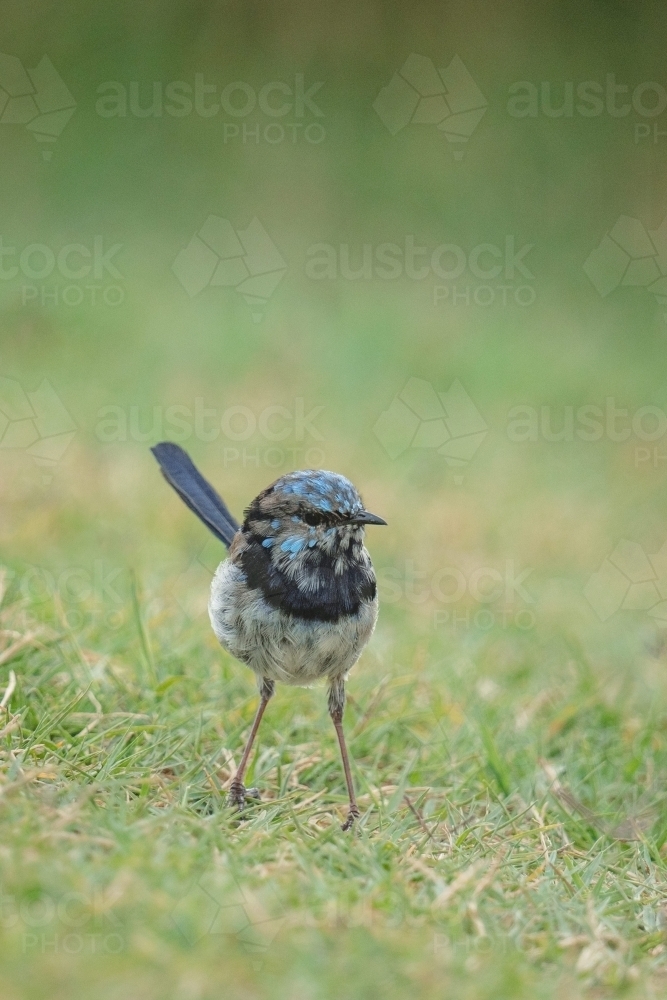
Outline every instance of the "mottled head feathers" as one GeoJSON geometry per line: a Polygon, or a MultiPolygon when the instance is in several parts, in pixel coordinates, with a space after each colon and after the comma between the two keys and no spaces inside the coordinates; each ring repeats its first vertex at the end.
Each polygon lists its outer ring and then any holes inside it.
{"type": "Polygon", "coordinates": [[[361,497],[351,482],[340,474],[322,470],[304,470],[287,474],[261,492],[245,512],[246,520],[267,517],[297,516],[309,523],[339,523],[347,521],[364,510],[361,497]]]}
{"type": "Polygon", "coordinates": [[[246,510],[241,540],[232,548],[232,556],[245,571],[249,587],[259,587],[268,601],[286,611],[307,617],[335,619],[336,615],[357,613],[360,601],[375,599],[375,580],[370,560],[363,543],[365,523],[386,523],[365,511],[360,495],[350,481],[340,474],[317,470],[305,470],[287,474],[260,493],[246,510]]]}

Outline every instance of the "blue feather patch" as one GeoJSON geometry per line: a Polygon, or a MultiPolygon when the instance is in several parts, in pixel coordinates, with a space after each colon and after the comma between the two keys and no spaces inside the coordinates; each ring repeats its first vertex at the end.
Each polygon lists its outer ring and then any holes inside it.
{"type": "Polygon", "coordinates": [[[305,539],[295,536],[291,536],[281,543],[280,547],[282,551],[289,552],[293,555],[295,555],[305,546],[305,539]]]}

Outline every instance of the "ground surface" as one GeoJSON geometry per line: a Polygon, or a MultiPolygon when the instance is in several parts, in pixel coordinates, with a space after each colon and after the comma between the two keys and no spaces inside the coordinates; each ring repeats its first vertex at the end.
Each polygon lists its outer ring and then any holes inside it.
{"type": "MultiPolygon", "coordinates": [[[[99,996],[120,997],[139,986],[143,996],[205,997],[232,988],[240,995],[329,996],[343,979],[345,996],[397,995],[418,985],[421,996],[441,996],[446,983],[463,996],[577,996],[590,986],[662,991],[666,914],[664,790],[667,745],[658,648],[634,650],[634,677],[591,663],[570,622],[548,612],[540,623],[538,598],[533,627],[473,626],[478,607],[457,606],[463,624],[454,630],[430,627],[425,602],[407,611],[389,595],[375,639],[352,676],[346,720],[363,817],[353,836],[340,833],[346,795],[323,690],[279,690],[268,711],[249,780],[261,788],[262,800],[241,823],[225,806],[224,792],[257,703],[251,676],[217,648],[204,616],[182,610],[183,576],[162,583],[151,598],[127,575],[127,601],[111,607],[93,597],[67,602],[67,588],[50,600],[38,588],[43,578],[14,570],[2,606],[2,686],[17,678],[3,710],[0,804],[3,826],[3,957],[6,996],[40,996],[45,979],[58,983],[49,996],[85,997],[92,977],[99,996]]],[[[196,596],[206,573],[186,570],[186,595],[196,596]]]]}

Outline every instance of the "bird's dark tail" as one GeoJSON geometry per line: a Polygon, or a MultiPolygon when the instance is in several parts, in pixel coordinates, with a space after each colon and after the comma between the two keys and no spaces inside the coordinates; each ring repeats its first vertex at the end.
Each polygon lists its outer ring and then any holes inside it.
{"type": "Polygon", "coordinates": [[[172,442],[161,442],[151,449],[160,466],[163,476],[179,495],[184,502],[228,548],[239,526],[239,525],[220,496],[201,474],[183,449],[172,442]]]}

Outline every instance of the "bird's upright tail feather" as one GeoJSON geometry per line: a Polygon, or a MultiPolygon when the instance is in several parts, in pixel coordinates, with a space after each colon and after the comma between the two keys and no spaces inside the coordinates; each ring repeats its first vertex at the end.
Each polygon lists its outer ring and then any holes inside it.
{"type": "Polygon", "coordinates": [[[184,502],[228,548],[239,526],[239,525],[220,496],[197,469],[185,451],[179,446],[170,442],[161,442],[151,449],[160,466],[163,476],[179,495],[184,502]]]}

